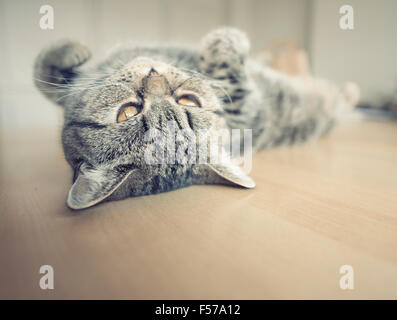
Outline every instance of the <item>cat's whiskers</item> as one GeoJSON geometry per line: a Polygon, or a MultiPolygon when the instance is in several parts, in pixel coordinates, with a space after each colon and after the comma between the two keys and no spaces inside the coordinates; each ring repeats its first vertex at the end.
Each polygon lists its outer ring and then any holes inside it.
{"type": "Polygon", "coordinates": [[[126,89],[131,92],[133,92],[133,90],[127,86],[125,84],[116,82],[111,82],[113,83],[108,83],[99,85],[95,85],[78,88],[73,88],[69,89],[70,92],[64,95],[59,97],[56,101],[57,102],[60,100],[65,98],[82,92],[83,91],[87,91],[96,90],[100,88],[107,87],[115,85],[116,86],[122,86],[126,89]]]}

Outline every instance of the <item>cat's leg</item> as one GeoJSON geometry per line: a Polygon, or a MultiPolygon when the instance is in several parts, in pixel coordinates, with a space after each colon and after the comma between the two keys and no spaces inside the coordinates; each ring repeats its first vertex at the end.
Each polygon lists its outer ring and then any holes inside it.
{"type": "Polygon", "coordinates": [[[216,80],[221,89],[223,94],[222,98],[226,111],[230,113],[239,113],[241,108],[244,104],[244,99],[250,91],[245,68],[245,64],[248,54],[250,46],[249,40],[244,33],[237,29],[231,28],[221,28],[213,31],[204,37],[201,47],[200,54],[200,71],[204,74],[216,80]]]}
{"type": "Polygon", "coordinates": [[[345,82],[342,86],[338,86],[324,79],[309,78],[304,81],[305,87],[309,95],[316,96],[322,101],[322,107],[327,114],[332,118],[336,120],[340,120],[350,113],[358,103],[360,98],[360,88],[355,82],[345,82]]]}
{"type": "Polygon", "coordinates": [[[258,90],[263,94],[263,99],[260,107],[261,111],[255,126],[259,133],[254,140],[254,149],[257,150],[282,145],[289,145],[307,141],[322,134],[330,128],[333,124],[332,116],[328,111],[326,107],[326,100],[318,91],[313,89],[312,82],[305,79],[300,79],[282,74],[271,69],[265,69],[257,75],[258,90]]]}
{"type": "Polygon", "coordinates": [[[68,40],[63,40],[43,50],[36,59],[34,69],[34,82],[41,92],[56,103],[62,104],[61,97],[68,91],[70,82],[76,74],[76,67],[80,66],[90,58],[91,54],[88,48],[81,44],[80,43],[68,40]]]}
{"type": "Polygon", "coordinates": [[[256,124],[262,132],[256,141],[256,148],[259,149],[281,145],[289,145],[307,141],[320,136],[326,133],[333,127],[335,123],[346,115],[352,108],[359,98],[359,89],[356,85],[352,84],[347,88],[343,90],[329,82],[321,79],[309,78],[302,78],[290,77],[271,70],[265,70],[262,74],[263,78],[261,90],[269,98],[264,100],[266,102],[263,108],[265,115],[264,120],[256,124]]]}

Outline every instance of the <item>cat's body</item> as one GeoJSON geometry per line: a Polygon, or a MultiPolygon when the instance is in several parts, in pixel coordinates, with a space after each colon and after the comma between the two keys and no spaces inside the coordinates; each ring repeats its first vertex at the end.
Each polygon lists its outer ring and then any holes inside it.
{"type": "Polygon", "coordinates": [[[65,123],[63,133],[63,143],[66,158],[75,171],[75,181],[69,194],[68,205],[76,209],[88,207],[105,199],[112,200],[133,196],[162,192],[193,184],[217,183],[234,184],[251,188],[255,184],[237,166],[226,160],[218,163],[191,163],[182,158],[171,163],[164,161],[155,165],[146,163],[144,153],[149,143],[144,134],[151,129],[158,129],[165,136],[174,135],[166,124],[173,120],[179,129],[187,129],[195,134],[203,130],[209,133],[225,128],[252,129],[254,150],[280,145],[306,141],[319,136],[328,131],[335,122],[338,110],[346,107],[347,103],[337,88],[329,87],[329,100],[317,88],[314,81],[308,80],[304,83],[296,79],[289,78],[248,59],[249,41],[239,30],[225,28],[216,30],[205,37],[200,50],[194,50],[181,47],[121,47],[101,63],[84,71],[78,68],[90,57],[89,51],[82,45],[72,42],[59,43],[41,53],[35,65],[36,85],[51,99],[65,107],[65,123]]]}

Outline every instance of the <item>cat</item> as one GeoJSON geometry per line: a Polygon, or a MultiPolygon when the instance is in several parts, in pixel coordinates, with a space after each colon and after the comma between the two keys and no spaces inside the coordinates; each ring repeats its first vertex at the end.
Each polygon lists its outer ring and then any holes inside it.
{"type": "Polygon", "coordinates": [[[250,43],[245,33],[235,28],[224,27],[212,31],[204,37],[199,49],[177,46],[122,46],[97,65],[86,67],[82,66],[91,56],[89,49],[80,43],[69,40],[60,41],[45,49],[38,55],[34,67],[34,83],[44,95],[64,108],[64,124],[62,132],[62,142],[65,156],[74,173],[73,184],[68,194],[67,205],[73,209],[85,209],[101,202],[168,191],[194,184],[223,184],[251,188],[255,187],[254,181],[236,164],[228,156],[217,162],[203,162],[187,161],[183,156],[174,161],[161,161],[155,164],[147,162],[147,150],[155,141],[146,134],[152,129],[156,129],[167,138],[175,134],[170,128],[169,123],[174,122],[176,127],[193,133],[206,132],[211,136],[221,129],[252,129],[252,147],[254,151],[276,146],[304,142],[327,133],[337,121],[339,111],[353,104],[343,92],[335,87],[325,85],[327,94],[321,93],[315,80],[305,83],[281,74],[249,58],[250,43]]]}

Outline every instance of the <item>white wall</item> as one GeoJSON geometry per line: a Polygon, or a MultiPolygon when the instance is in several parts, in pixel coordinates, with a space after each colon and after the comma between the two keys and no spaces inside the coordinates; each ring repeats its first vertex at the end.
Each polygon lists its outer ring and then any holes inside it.
{"type": "Polygon", "coordinates": [[[397,90],[397,0],[383,0],[379,1],[369,0],[318,0],[313,2],[313,19],[310,39],[312,64],[316,74],[329,78],[340,83],[346,80],[355,80],[361,87],[363,100],[369,102],[376,102],[382,100],[385,95],[397,90]],[[344,3],[352,6],[354,10],[354,30],[340,30],[339,25],[339,9],[344,3]]]}

